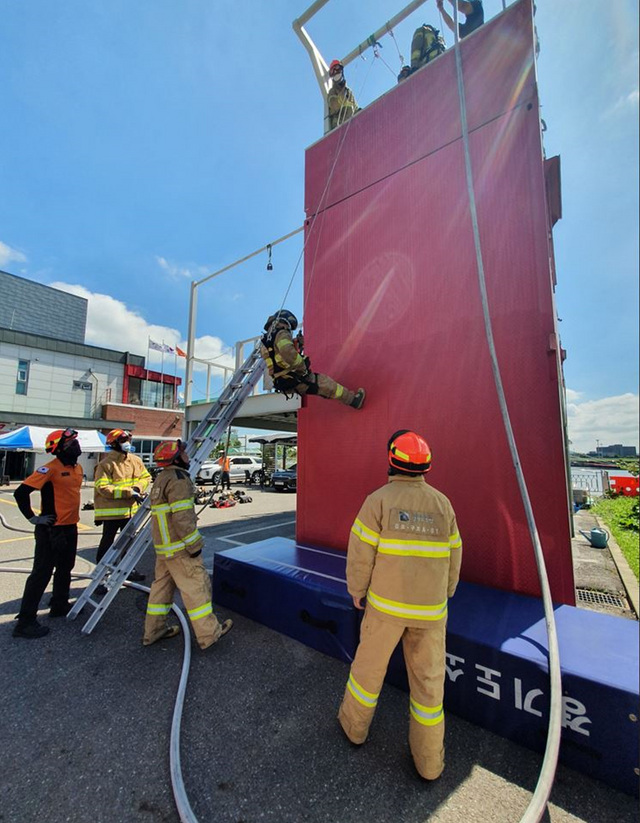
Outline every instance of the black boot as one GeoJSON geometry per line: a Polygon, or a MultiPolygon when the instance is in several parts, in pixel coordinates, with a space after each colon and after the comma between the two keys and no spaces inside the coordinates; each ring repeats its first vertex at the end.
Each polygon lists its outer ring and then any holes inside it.
{"type": "Polygon", "coordinates": [[[135,568],[128,574],[127,580],[133,582],[140,582],[146,579],[146,575],[140,572],[135,568]]]}
{"type": "Polygon", "coordinates": [[[70,603],[65,604],[57,605],[50,606],[49,617],[62,617],[66,616],[72,607],[70,603]]]}
{"type": "Polygon", "coordinates": [[[364,403],[366,394],[365,389],[361,388],[357,390],[357,391],[350,405],[356,409],[361,409],[364,403]]]}
{"type": "Polygon", "coordinates": [[[50,629],[46,626],[39,624],[37,620],[25,621],[19,619],[12,633],[13,637],[18,637],[31,639],[35,639],[43,637],[49,633],[50,629]]]}

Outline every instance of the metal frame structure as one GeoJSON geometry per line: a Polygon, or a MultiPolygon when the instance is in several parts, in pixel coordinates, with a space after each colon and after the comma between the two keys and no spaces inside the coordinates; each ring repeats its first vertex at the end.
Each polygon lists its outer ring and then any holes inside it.
{"type": "MultiPolygon", "coordinates": [[[[292,26],[309,56],[324,102],[324,114],[325,134],[329,131],[328,95],[331,85],[328,65],[306,30],[303,26],[330,0],[316,0],[301,16],[292,22],[292,26]]],[[[414,0],[401,11],[388,21],[341,59],[343,66],[347,65],[358,57],[368,48],[374,46],[378,39],[391,30],[414,11],[426,2],[426,0],[414,0]]]]}
{"type": "MultiPolygon", "coordinates": [[[[197,288],[206,282],[264,252],[269,252],[272,247],[303,231],[304,225],[238,260],[197,281],[192,281],[191,285],[188,328],[187,353],[185,375],[185,411],[190,404],[192,395],[194,361],[203,362],[195,357],[194,353],[195,345],[195,335],[197,311],[197,288]]],[[[236,355],[236,363],[238,363],[238,355],[236,355]]]]}

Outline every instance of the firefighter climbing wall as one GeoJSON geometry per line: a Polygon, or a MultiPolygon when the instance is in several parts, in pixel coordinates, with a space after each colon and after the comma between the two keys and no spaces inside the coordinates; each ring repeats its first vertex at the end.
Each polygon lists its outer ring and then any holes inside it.
{"type": "MultiPolygon", "coordinates": [[[[350,388],[366,387],[367,403],[361,412],[313,396],[299,414],[298,542],[346,549],[350,526],[365,496],[386,481],[386,440],[397,428],[414,428],[426,437],[433,451],[433,468],[426,479],[452,499],[464,542],[463,580],[528,594],[540,594],[534,556],[500,412],[485,334],[467,192],[454,55],[452,48],[306,151],[305,339],[315,370],[326,372],[350,388]]],[[[534,62],[534,34],[530,0],[522,0],[462,42],[462,56],[479,224],[495,341],[513,427],[544,550],[554,601],[574,604],[569,517],[561,404],[561,375],[553,294],[552,254],[534,62]]]]}

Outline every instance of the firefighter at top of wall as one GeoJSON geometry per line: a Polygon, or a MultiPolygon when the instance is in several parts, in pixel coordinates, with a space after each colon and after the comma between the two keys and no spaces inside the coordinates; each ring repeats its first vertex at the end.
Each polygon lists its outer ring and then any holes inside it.
{"type": "Polygon", "coordinates": [[[324,398],[335,399],[356,409],[361,409],[365,399],[365,390],[361,388],[354,392],[339,384],[327,375],[311,371],[309,358],[304,356],[302,337],[298,336],[297,347],[291,333],[299,325],[294,313],[282,308],[275,314],[270,316],[264,326],[265,333],[261,339],[261,356],[265,361],[275,389],[287,395],[296,393],[302,396],[316,394],[324,398]]]}
{"type": "Polygon", "coordinates": [[[391,655],[398,642],[402,640],[410,688],[410,713],[409,744],[417,771],[426,780],[438,779],[444,768],[444,724],[443,701],[445,670],[445,638],[448,598],[453,596],[459,579],[462,546],[453,509],[447,497],[426,483],[423,475],[431,468],[431,452],[425,440],[413,431],[399,430],[388,441],[389,482],[367,497],[351,528],[347,558],[347,587],[356,608],[363,609],[362,600],[367,597],[360,638],[338,717],[346,736],[356,745],[366,741],[391,655]]]}
{"type": "Polygon", "coordinates": [[[45,440],[45,451],[54,458],[39,468],[23,481],[13,494],[21,512],[35,527],[35,546],[33,568],[27,579],[13,637],[34,638],[44,637],[50,629],[37,621],[38,605],[53,574],[53,590],[49,605],[49,616],[54,617],[65,616],[71,608],[69,601],[71,573],[75,563],[77,543],[77,524],[79,520],[83,471],[77,462],[81,452],[77,431],[69,428],[51,432],[45,440]],[[35,515],[30,503],[30,496],[36,488],[41,493],[40,515],[35,515]]]}
{"type": "MultiPolygon", "coordinates": [[[[137,511],[151,480],[151,476],[139,457],[131,453],[131,432],[121,429],[114,429],[108,433],[106,440],[109,450],[96,467],[94,475],[94,518],[96,525],[103,524],[102,536],[96,553],[96,562],[100,562],[115,540],[117,532],[125,527],[130,519],[137,511]]],[[[135,583],[145,579],[145,575],[133,569],[127,578],[135,583]]]]}
{"type": "Polygon", "coordinates": [[[198,530],[194,502],[195,488],[188,471],[189,459],[182,441],[161,442],[154,452],[155,463],[162,468],[153,483],[150,494],[152,538],[156,554],[155,577],[150,589],[145,622],[143,644],[148,645],[179,633],[179,626],[167,624],[167,617],[171,608],[176,587],[179,590],[200,648],[205,649],[215,643],[232,628],[232,620],[228,619],[221,624],[213,612],[210,579],[202,560],[203,540],[198,530]]]}
{"type": "Polygon", "coordinates": [[[353,93],[346,83],[344,75],[344,68],[342,64],[339,60],[333,60],[330,65],[329,70],[329,74],[332,84],[327,97],[329,120],[329,130],[332,130],[348,120],[359,110],[353,93]]]}
{"type": "MultiPolygon", "coordinates": [[[[465,23],[459,23],[459,36],[461,39],[472,33],[484,23],[484,12],[482,0],[457,0],[457,5],[458,11],[465,15],[465,23]]],[[[444,9],[443,0],[436,0],[436,4],[446,24],[452,32],[455,32],[455,24],[453,19],[448,12],[444,9]]],[[[454,0],[448,0],[453,9],[454,0]]]]}

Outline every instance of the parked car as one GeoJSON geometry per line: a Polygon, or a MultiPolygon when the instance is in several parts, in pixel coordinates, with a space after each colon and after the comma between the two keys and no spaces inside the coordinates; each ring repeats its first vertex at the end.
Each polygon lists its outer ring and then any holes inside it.
{"type": "MultiPolygon", "coordinates": [[[[235,456],[229,455],[230,469],[229,473],[231,481],[245,481],[248,476],[252,483],[259,483],[260,479],[260,473],[262,469],[262,459],[251,456],[235,456]]],[[[219,484],[222,472],[220,463],[216,460],[210,460],[203,463],[196,477],[197,482],[219,484]]]]}
{"type": "Polygon", "coordinates": [[[275,490],[281,492],[287,490],[292,491],[296,491],[297,487],[297,464],[294,464],[287,469],[282,469],[274,471],[271,478],[271,484],[275,490]]]}

